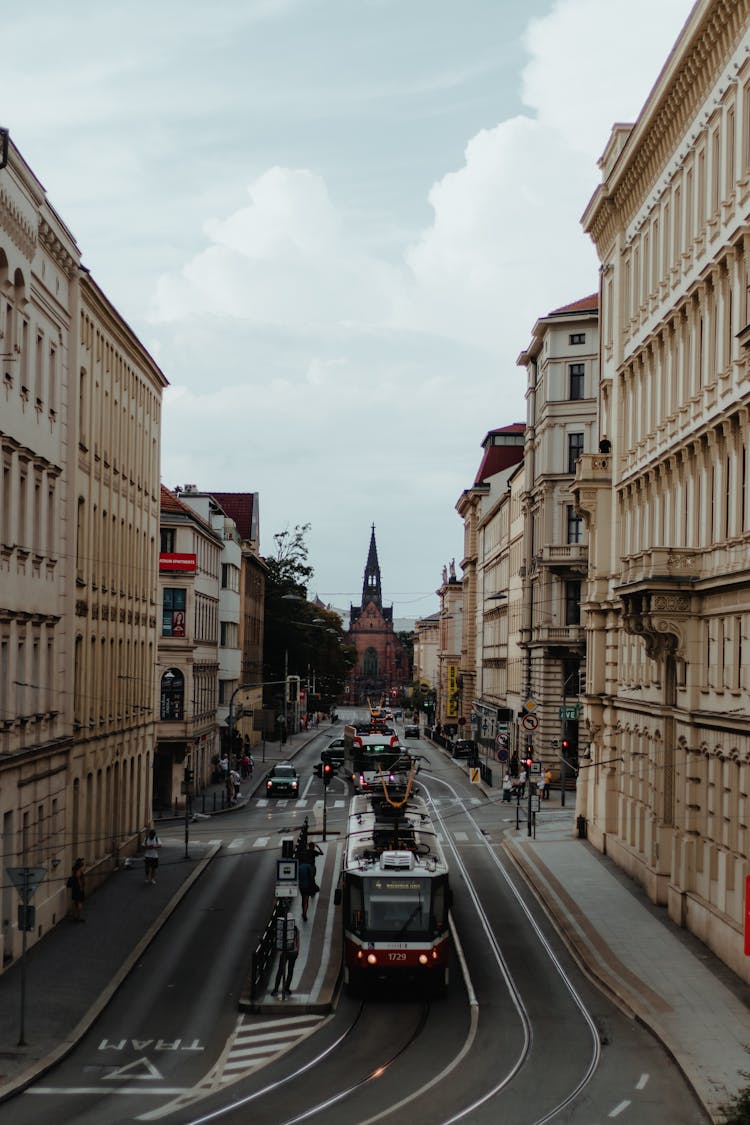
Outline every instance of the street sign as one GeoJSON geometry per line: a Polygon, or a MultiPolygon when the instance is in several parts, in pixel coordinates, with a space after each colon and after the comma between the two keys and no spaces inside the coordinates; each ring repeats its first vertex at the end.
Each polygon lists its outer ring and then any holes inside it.
{"type": "Polygon", "coordinates": [[[578,719],[579,713],[579,706],[575,704],[573,705],[567,705],[559,708],[559,718],[562,720],[574,721],[578,719]]]}
{"type": "Polygon", "coordinates": [[[7,872],[12,882],[15,886],[24,904],[28,905],[36,890],[43,880],[47,873],[47,869],[43,867],[7,867],[7,872]]]}
{"type": "Polygon", "coordinates": [[[470,780],[472,784],[479,784],[481,777],[480,768],[471,767],[469,771],[470,780]]]}
{"type": "Polygon", "coordinates": [[[530,700],[525,701],[523,705],[524,709],[528,712],[531,712],[535,710],[537,706],[536,701],[532,699],[528,699],[530,700]]]}
{"type": "Polygon", "coordinates": [[[539,720],[537,716],[529,713],[524,715],[521,720],[521,724],[523,729],[528,732],[533,732],[539,727],[539,720]]]}
{"type": "Polygon", "coordinates": [[[275,898],[280,899],[290,899],[296,897],[298,892],[298,887],[296,884],[288,883],[281,883],[275,885],[275,898]]]}
{"type": "Polygon", "coordinates": [[[559,748],[560,742],[560,740],[556,738],[552,738],[550,743],[552,748],[559,748]]]}
{"type": "Polygon", "coordinates": [[[292,883],[296,884],[298,880],[298,865],[296,859],[283,858],[276,861],[277,868],[276,879],[276,883],[292,883]]]}

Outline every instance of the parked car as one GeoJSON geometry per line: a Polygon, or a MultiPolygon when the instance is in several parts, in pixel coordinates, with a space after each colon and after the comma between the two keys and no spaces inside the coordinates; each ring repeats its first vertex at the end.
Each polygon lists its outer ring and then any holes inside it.
{"type": "Polygon", "coordinates": [[[280,762],[275,764],[269,773],[266,780],[266,796],[280,796],[298,798],[299,794],[299,775],[291,762],[280,762]]]}
{"type": "Polygon", "coordinates": [[[476,745],[473,739],[457,739],[453,741],[451,748],[451,753],[454,758],[473,758],[476,753],[476,745]]]}
{"type": "Polygon", "coordinates": [[[404,738],[420,738],[420,730],[418,725],[406,725],[404,731],[404,738]]]}

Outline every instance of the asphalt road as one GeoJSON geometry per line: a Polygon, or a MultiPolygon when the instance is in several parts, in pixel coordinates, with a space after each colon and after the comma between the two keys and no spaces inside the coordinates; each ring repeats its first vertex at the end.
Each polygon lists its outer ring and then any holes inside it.
{"type": "MultiPolygon", "coordinates": [[[[344,994],[332,1018],[311,1020],[289,1050],[248,1078],[225,1082],[241,984],[259,930],[267,918],[281,834],[294,834],[311,810],[308,801],[252,803],[245,812],[195,825],[195,832],[226,844],[77,1049],[30,1091],[10,1103],[0,1121],[87,1125],[147,1119],[183,1123],[213,1120],[273,1125],[311,1119],[330,1125],[362,1125],[371,1120],[441,1125],[462,1119],[477,1125],[525,1125],[542,1121],[594,1123],[612,1119],[644,1125],[698,1125],[705,1120],[680,1074],[651,1036],[602,997],[573,966],[539,906],[504,859],[499,845],[508,809],[477,798],[464,773],[439,750],[409,742],[427,756],[421,779],[434,799],[451,861],[455,921],[470,991],[457,956],[447,997],[429,1004],[397,988],[360,1002],[344,994]]],[[[307,789],[312,765],[332,733],[328,730],[296,760],[307,789]]],[[[344,827],[344,810],[329,809],[328,826],[332,833],[344,827]]],[[[283,1043],[290,1025],[281,1019],[267,1029],[283,1043]]],[[[331,804],[346,794],[340,779],[330,789],[331,804]]]]}

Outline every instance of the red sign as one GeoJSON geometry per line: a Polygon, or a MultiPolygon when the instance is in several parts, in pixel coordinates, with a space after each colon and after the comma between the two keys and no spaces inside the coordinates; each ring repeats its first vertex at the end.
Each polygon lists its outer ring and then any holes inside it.
{"type": "Polygon", "coordinates": [[[173,553],[160,553],[159,558],[159,568],[160,572],[171,572],[194,573],[197,568],[197,557],[195,554],[173,553]]]}
{"type": "Polygon", "coordinates": [[[744,954],[750,956],[750,876],[747,876],[745,882],[745,919],[744,942],[744,954]]]}

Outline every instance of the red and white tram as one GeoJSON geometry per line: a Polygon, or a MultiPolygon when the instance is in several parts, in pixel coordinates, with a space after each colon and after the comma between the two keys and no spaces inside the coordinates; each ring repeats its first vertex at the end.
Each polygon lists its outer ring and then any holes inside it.
{"type": "Polygon", "coordinates": [[[384,979],[411,981],[425,986],[431,993],[439,993],[447,986],[451,948],[449,913],[451,901],[446,860],[423,797],[411,794],[409,787],[395,791],[384,785],[354,797],[351,802],[342,875],[342,895],[344,938],[344,980],[354,992],[371,982],[384,979]]]}

